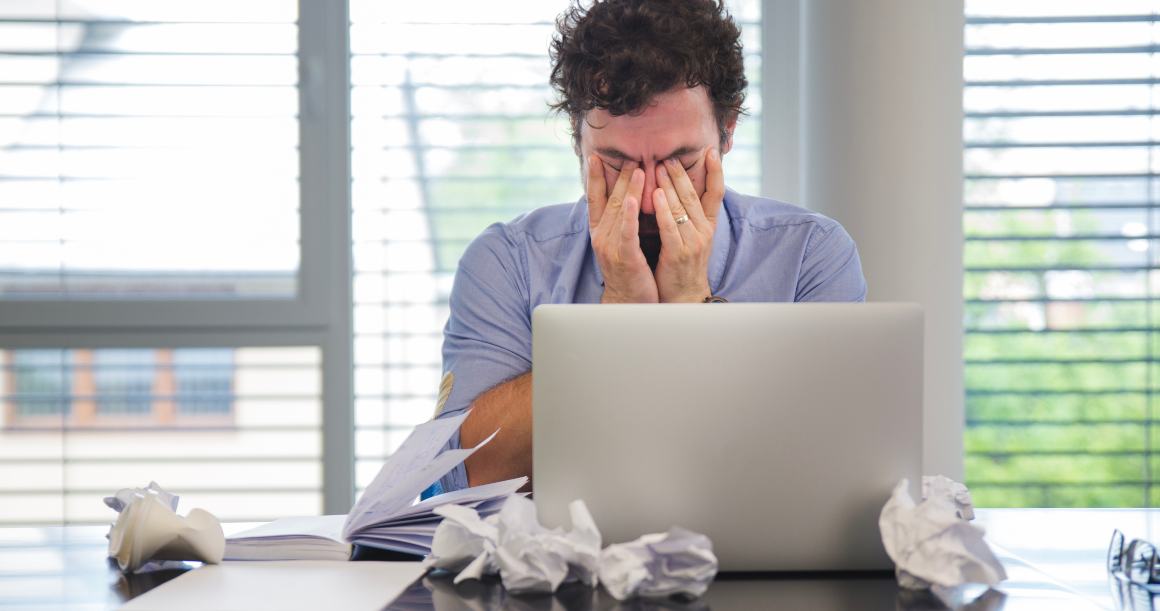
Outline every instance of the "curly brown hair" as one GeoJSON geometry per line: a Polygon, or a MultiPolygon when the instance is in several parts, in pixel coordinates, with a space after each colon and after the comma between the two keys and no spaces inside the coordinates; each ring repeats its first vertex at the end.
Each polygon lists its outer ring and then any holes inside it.
{"type": "Polygon", "coordinates": [[[597,0],[587,10],[576,0],[557,20],[551,47],[552,68],[550,82],[559,99],[550,107],[569,116],[575,148],[579,152],[580,124],[589,110],[600,107],[615,116],[641,113],[656,96],[682,83],[689,87],[705,86],[712,102],[722,145],[727,139],[726,125],[744,111],[743,105],[747,83],[744,71],[740,31],[720,0],[597,0]]]}

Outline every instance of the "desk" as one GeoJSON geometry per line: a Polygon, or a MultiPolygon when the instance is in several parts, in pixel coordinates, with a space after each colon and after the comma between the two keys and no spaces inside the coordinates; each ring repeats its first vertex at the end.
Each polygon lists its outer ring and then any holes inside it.
{"type": "MultiPolygon", "coordinates": [[[[992,509],[978,510],[976,522],[987,529],[988,539],[1002,548],[1004,554],[1036,569],[1103,608],[1114,609],[1120,607],[1107,577],[1105,563],[1112,530],[1117,527],[1129,538],[1141,538],[1160,543],[1160,510],[1124,509],[992,509]]],[[[1153,605],[1160,611],[1160,596],[1153,605]]]]}
{"type": "MultiPolygon", "coordinates": [[[[1116,609],[1103,568],[1105,548],[1112,527],[1118,526],[1130,536],[1152,537],[1160,523],[1160,511],[1134,510],[980,510],[978,522],[985,524],[1011,579],[970,608],[975,610],[1116,609]]],[[[928,596],[899,591],[892,577],[860,575],[751,575],[720,577],[702,599],[688,603],[673,602],[644,606],[631,602],[619,605],[603,592],[575,586],[564,588],[554,596],[511,597],[494,581],[453,586],[447,577],[427,577],[415,584],[387,608],[412,610],[511,609],[543,610],[626,609],[720,610],[773,608],[826,610],[853,609],[937,609],[942,607],[928,596]]],[[[74,526],[33,528],[0,528],[0,609],[107,609],[181,574],[181,570],[125,577],[105,559],[107,526],[74,526]]]]}

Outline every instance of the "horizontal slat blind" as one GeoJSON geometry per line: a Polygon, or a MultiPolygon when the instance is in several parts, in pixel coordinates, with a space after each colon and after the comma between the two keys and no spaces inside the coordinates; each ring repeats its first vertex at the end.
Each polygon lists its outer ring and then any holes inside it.
{"type": "MultiPolygon", "coordinates": [[[[9,0],[0,2],[0,300],[224,300],[296,297],[299,248],[297,3],[293,0],[154,2],[146,0],[9,0]]],[[[124,347],[78,334],[76,348],[0,348],[0,524],[107,522],[113,516],[100,497],[154,480],[183,497],[182,508],[201,506],[225,520],[250,520],[319,513],[322,509],[321,356],[317,346],[259,347],[270,342],[241,330],[234,345],[185,346],[183,336],[154,328],[149,336],[163,348],[124,347]]],[[[47,333],[44,341],[58,347],[59,335],[47,333]]]]}
{"type": "Polygon", "coordinates": [[[183,497],[182,508],[203,507],[224,520],[260,520],[286,515],[314,515],[322,511],[321,450],[320,352],[313,347],[140,349],[111,347],[94,349],[28,349],[0,351],[0,524],[107,522],[113,514],[100,500],[121,487],[137,487],[154,480],[183,497]]]}
{"type": "Polygon", "coordinates": [[[0,3],[0,299],[219,299],[295,297],[299,254],[298,236],[297,11],[293,0],[263,0],[252,2],[153,2],[134,0],[99,2],[9,1],[0,3]]]}
{"type": "MultiPolygon", "coordinates": [[[[578,161],[571,147],[566,119],[549,114],[548,47],[557,15],[569,4],[564,1],[397,3],[351,0],[352,154],[356,427],[357,483],[363,487],[412,426],[431,418],[440,379],[442,328],[447,316],[446,302],[454,270],[465,247],[485,226],[539,206],[574,201],[582,194],[578,161]]],[[[727,183],[734,189],[755,194],[759,188],[760,52],[760,1],[728,2],[743,31],[751,115],[743,117],[725,166],[727,183]]]]}
{"type": "Polygon", "coordinates": [[[1151,506],[1160,501],[1155,485],[1160,460],[1153,452],[1159,431],[1153,405],[1159,379],[1156,335],[1160,221],[1157,217],[1160,125],[1157,121],[1160,76],[1159,0],[1115,0],[1101,3],[967,0],[964,112],[965,246],[966,475],[978,504],[996,506],[1151,506]]]}

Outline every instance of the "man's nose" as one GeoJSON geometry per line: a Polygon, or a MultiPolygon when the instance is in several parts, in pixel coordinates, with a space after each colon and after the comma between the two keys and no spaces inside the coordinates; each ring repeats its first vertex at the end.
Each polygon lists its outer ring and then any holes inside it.
{"type": "Polygon", "coordinates": [[[656,174],[656,163],[646,163],[641,167],[645,173],[645,178],[644,189],[641,200],[641,211],[646,214],[655,214],[655,209],[653,199],[653,193],[657,187],[656,174]]]}

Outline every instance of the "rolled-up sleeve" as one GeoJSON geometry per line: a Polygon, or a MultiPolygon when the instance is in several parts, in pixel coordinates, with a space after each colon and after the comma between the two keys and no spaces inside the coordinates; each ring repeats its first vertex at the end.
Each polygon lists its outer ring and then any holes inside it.
{"type": "Polygon", "coordinates": [[[826,226],[821,226],[814,230],[805,249],[797,287],[795,301],[834,302],[860,302],[866,300],[867,288],[856,246],[850,235],[838,223],[832,222],[826,226]]]}
{"type": "MultiPolygon", "coordinates": [[[[450,315],[445,327],[442,351],[444,376],[453,375],[451,392],[438,417],[445,417],[461,413],[484,391],[531,370],[531,327],[526,268],[522,250],[503,225],[496,224],[489,227],[469,245],[459,263],[449,300],[450,315]]],[[[442,492],[468,487],[466,468],[461,464],[439,481],[442,492]]],[[[458,432],[448,443],[448,448],[460,448],[460,440],[458,432]]]]}

